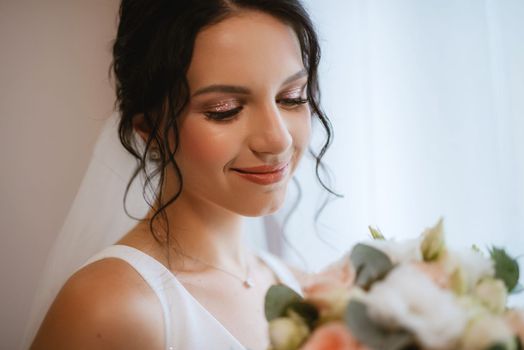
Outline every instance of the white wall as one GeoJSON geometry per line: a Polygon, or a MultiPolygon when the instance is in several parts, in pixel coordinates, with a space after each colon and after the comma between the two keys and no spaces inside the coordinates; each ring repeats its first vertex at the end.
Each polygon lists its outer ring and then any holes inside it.
{"type": "Polygon", "coordinates": [[[49,248],[61,226],[87,165],[94,142],[104,119],[110,115],[113,109],[114,94],[108,75],[110,59],[110,43],[115,33],[117,0],[1,0],[0,5],[0,155],[1,162],[0,187],[0,230],[1,234],[0,255],[0,349],[15,349],[22,334],[35,287],[49,248]]]}

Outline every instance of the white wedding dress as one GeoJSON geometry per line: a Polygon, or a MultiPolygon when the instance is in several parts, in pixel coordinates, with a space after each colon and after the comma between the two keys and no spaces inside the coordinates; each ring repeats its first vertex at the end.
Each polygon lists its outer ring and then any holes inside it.
{"type": "MultiPolygon", "coordinates": [[[[162,307],[165,329],[165,350],[204,350],[208,349],[221,350],[245,350],[246,348],[209,312],[197,301],[166,267],[158,261],[138,249],[123,245],[112,245],[91,257],[84,266],[95,261],[106,258],[119,258],[130,264],[142,277],[156,294],[162,307]]],[[[299,284],[289,269],[274,256],[268,252],[258,251],[257,254],[268,267],[272,269],[278,281],[294,289],[297,293],[302,294],[299,284]]]]}

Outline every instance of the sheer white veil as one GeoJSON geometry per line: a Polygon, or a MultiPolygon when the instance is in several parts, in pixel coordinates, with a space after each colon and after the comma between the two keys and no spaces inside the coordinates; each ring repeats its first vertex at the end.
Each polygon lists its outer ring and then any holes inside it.
{"type": "MultiPolygon", "coordinates": [[[[118,135],[118,127],[119,113],[114,113],[106,122],[97,141],[87,170],[68,214],[47,259],[33,301],[21,346],[22,350],[28,349],[49,307],[64,283],[88,258],[103,248],[116,242],[138,222],[125,214],[123,200],[126,187],[137,162],[121,145],[118,135]]],[[[140,218],[145,217],[149,208],[142,195],[141,181],[134,181],[129,191],[126,203],[127,210],[133,217],[140,218]]],[[[139,145],[141,139],[135,135],[139,145]]]]}

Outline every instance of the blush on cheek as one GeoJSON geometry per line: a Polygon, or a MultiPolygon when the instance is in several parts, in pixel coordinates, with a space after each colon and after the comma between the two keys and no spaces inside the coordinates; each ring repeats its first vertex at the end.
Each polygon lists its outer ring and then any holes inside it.
{"type": "Polygon", "coordinates": [[[235,156],[233,144],[234,144],[235,134],[232,130],[224,131],[224,125],[220,128],[205,120],[202,119],[197,122],[185,123],[183,127],[180,131],[180,141],[179,154],[181,158],[191,162],[200,163],[203,167],[210,168],[222,167],[230,161],[235,156]]]}
{"type": "Polygon", "coordinates": [[[294,131],[293,135],[296,148],[300,150],[303,150],[307,148],[310,142],[311,134],[311,116],[308,114],[302,118],[298,118],[295,125],[293,125],[294,131]]]}
{"type": "Polygon", "coordinates": [[[311,124],[312,118],[310,114],[308,114],[304,121],[303,128],[304,128],[305,142],[307,144],[309,144],[311,137],[311,124]]]}

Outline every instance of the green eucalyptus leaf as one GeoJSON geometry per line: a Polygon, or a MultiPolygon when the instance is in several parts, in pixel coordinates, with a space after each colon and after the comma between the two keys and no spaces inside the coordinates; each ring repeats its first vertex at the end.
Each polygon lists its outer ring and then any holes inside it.
{"type": "Polygon", "coordinates": [[[300,302],[304,299],[292,289],[282,284],[280,284],[271,286],[266,294],[265,299],[265,315],[268,322],[276,318],[284,316],[289,305],[296,302],[300,302]]]}
{"type": "Polygon", "coordinates": [[[359,243],[351,250],[350,258],[356,272],[355,284],[360,287],[367,290],[374,282],[383,278],[393,269],[394,265],[388,256],[381,251],[371,246],[359,243]]]}
{"type": "Polygon", "coordinates": [[[494,262],[495,268],[495,277],[501,279],[505,284],[508,292],[512,292],[517,286],[519,278],[519,266],[516,260],[512,258],[502,249],[495,247],[491,247],[490,254],[491,258],[494,262]]]}
{"type": "Polygon", "coordinates": [[[287,310],[292,310],[301,317],[311,330],[313,328],[319,318],[319,313],[316,307],[310,303],[304,302],[294,302],[288,305],[287,310]]]}
{"type": "Polygon", "coordinates": [[[345,315],[345,321],[353,336],[362,343],[375,350],[393,350],[416,349],[417,347],[414,335],[404,330],[394,329],[388,329],[372,320],[368,315],[367,307],[364,303],[357,301],[351,301],[348,305],[345,315]]]}

